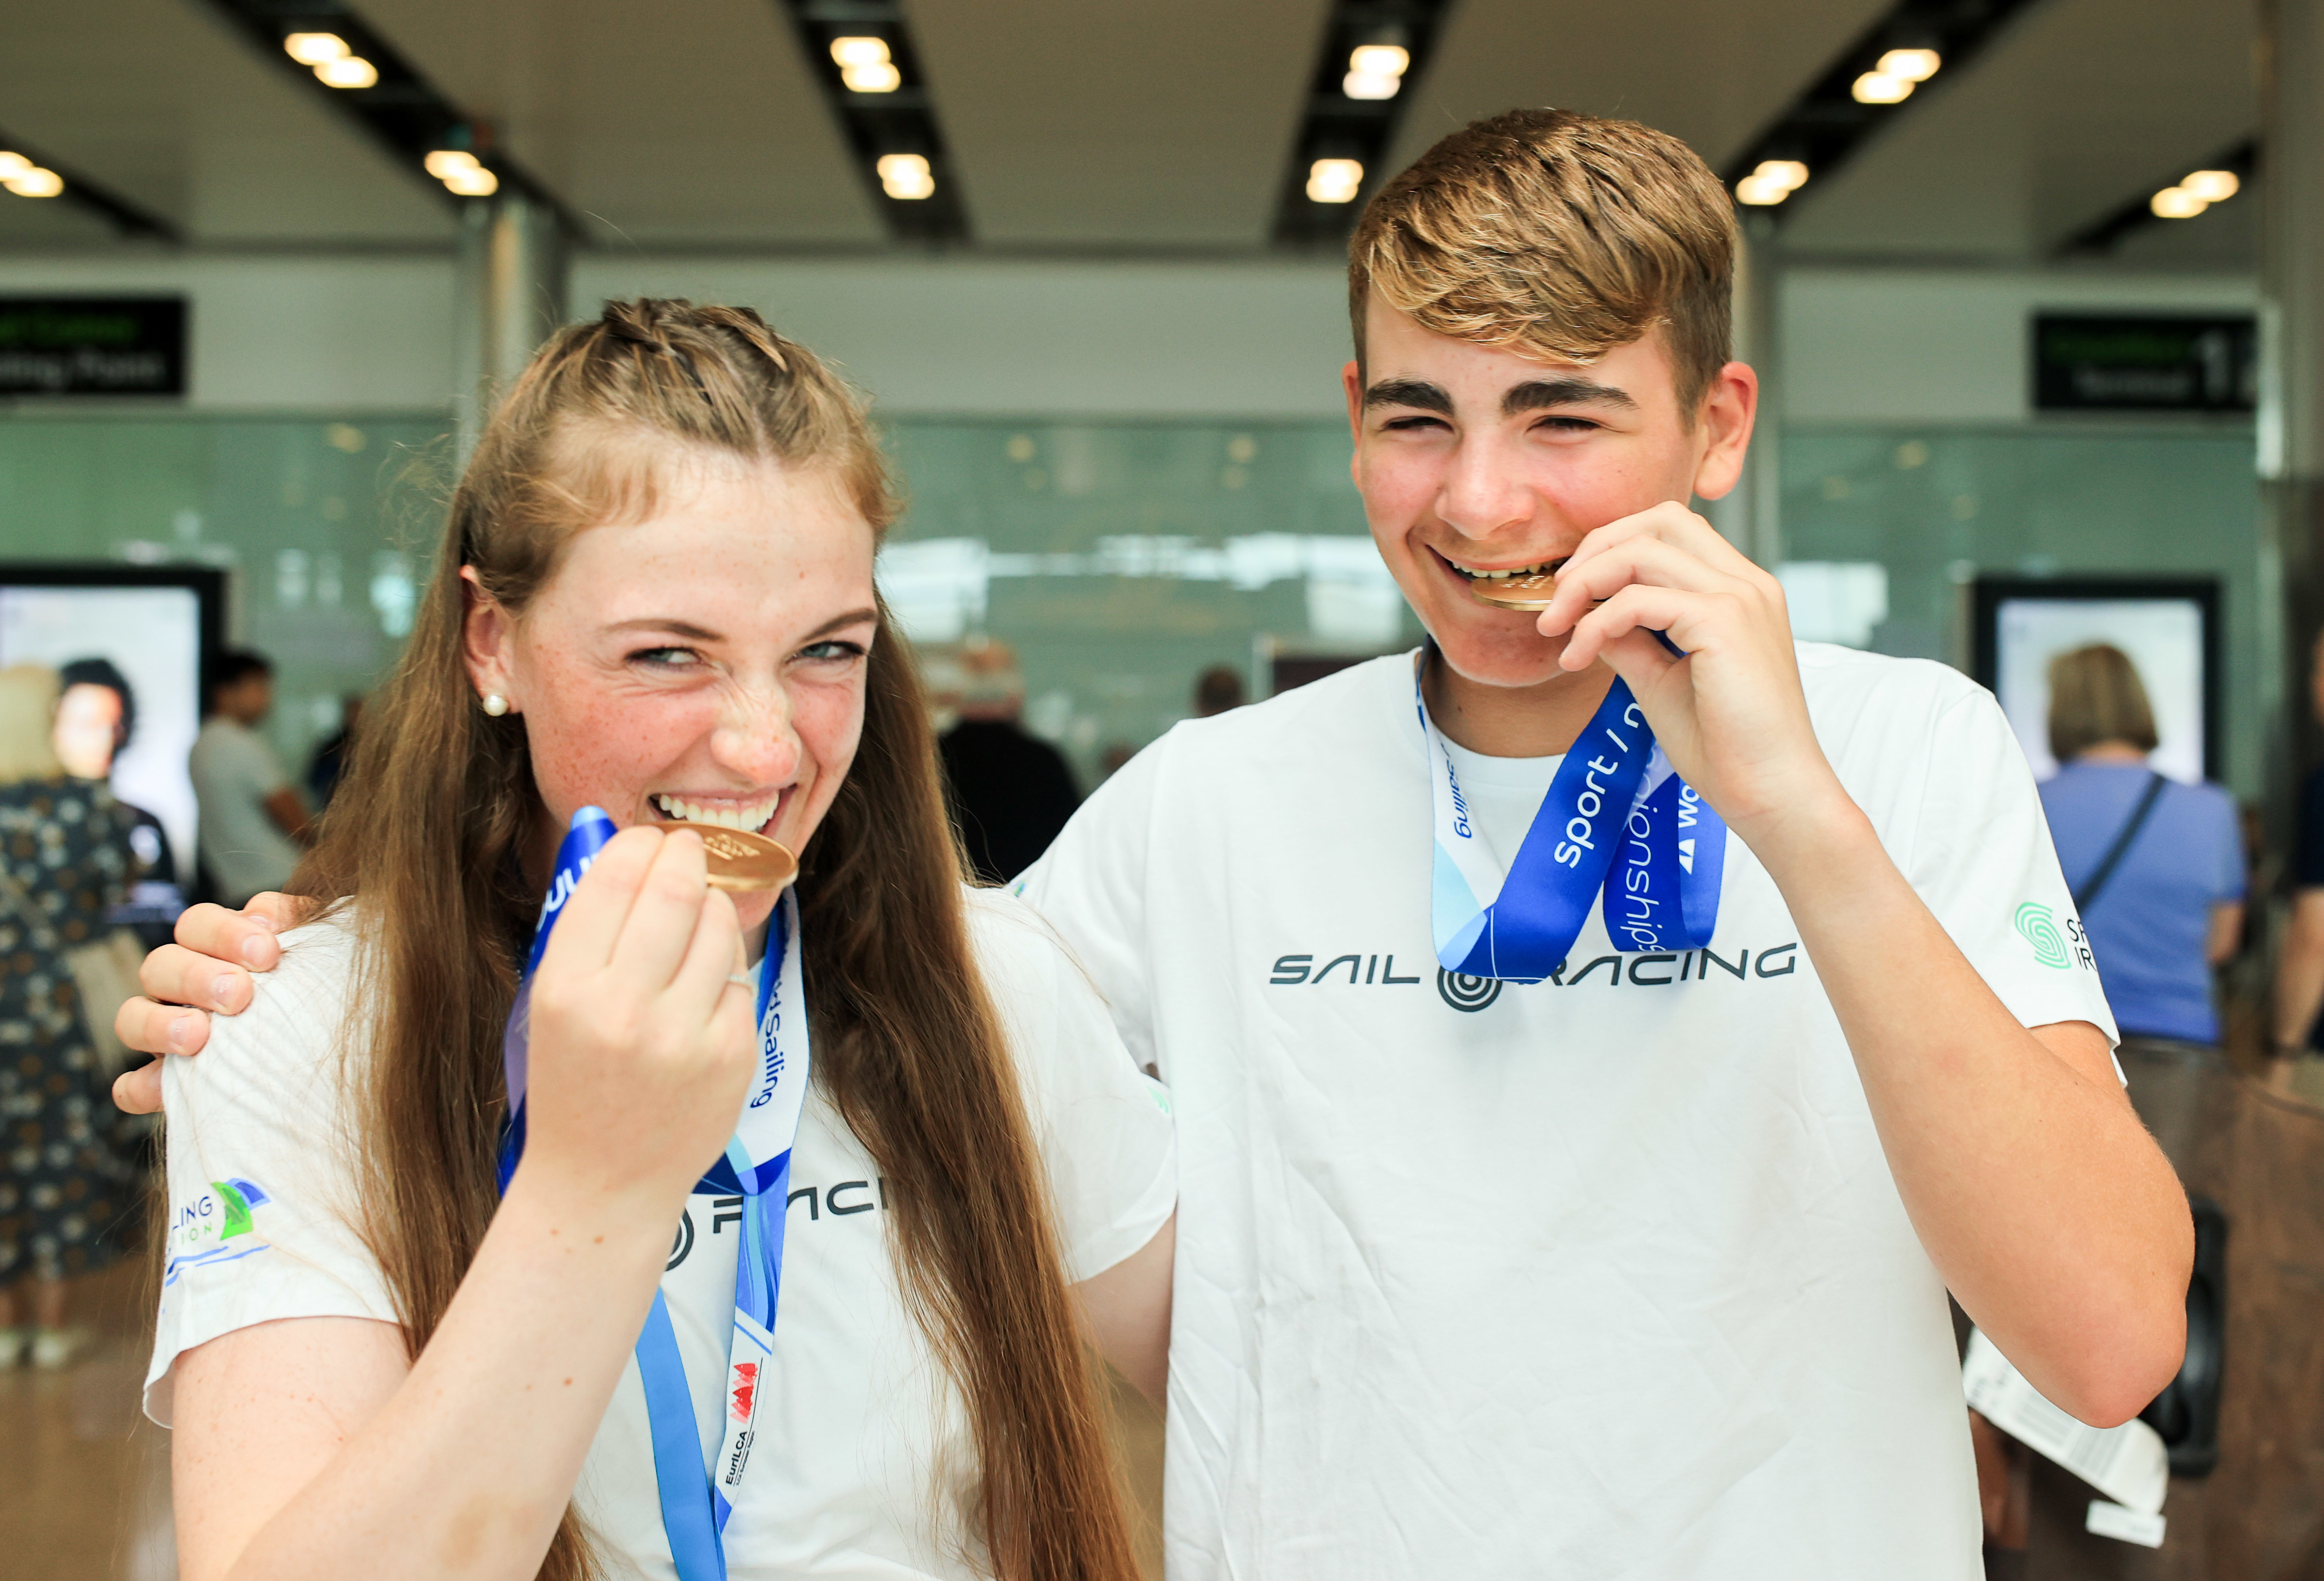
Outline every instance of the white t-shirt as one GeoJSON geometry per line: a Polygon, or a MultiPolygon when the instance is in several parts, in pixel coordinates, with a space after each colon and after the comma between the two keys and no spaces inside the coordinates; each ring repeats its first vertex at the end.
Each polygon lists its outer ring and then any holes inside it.
{"type": "MultiPolygon", "coordinates": [[[[1446,978],[1432,956],[1430,784],[1407,655],[1357,666],[1265,704],[1176,727],[1097,791],[1021,885],[1096,977],[1135,1059],[1157,1063],[1178,1114],[1181,1180],[1166,1478],[1166,1548],[1172,1581],[1572,1576],[1966,1581],[1981,1575],[1974,1475],[1945,1293],[1903,1209],[1834,1013],[1769,874],[1730,838],[1719,927],[1709,952],[1615,957],[1597,909],[1558,977],[1534,986],[1446,978]]],[[[1805,690],[1819,739],[1902,869],[1994,990],[2023,1023],[2112,1022],[2089,957],[2053,947],[2080,934],[2022,753],[1992,697],[1941,666],[1801,644],[1805,690]]],[[[1510,796],[1545,781],[1539,762],[1510,769],[1510,796]]]]}
{"type": "Polygon", "coordinates": [[[230,905],[239,905],[257,892],[280,889],[290,877],[300,859],[299,848],[272,820],[263,803],[289,783],[271,748],[259,734],[221,714],[205,721],[189,754],[189,767],[198,800],[199,855],[230,905]]]}
{"type": "MultiPolygon", "coordinates": [[[[963,1405],[899,1297],[885,1227],[883,1181],[817,1086],[811,1089],[796,1142],[775,1348],[742,1499],[724,1537],[733,1577],[966,1577],[979,1575],[959,1498],[977,1463],[963,1405]]],[[[149,1416],[168,1425],[173,1362],[180,1353],[236,1328],[287,1317],[353,1316],[394,1321],[388,1287],[350,1228],[345,1063],[336,1059],[356,946],[351,930],[328,923],[288,934],[282,966],[262,976],[252,1009],[217,1022],[201,1058],[172,1061],[165,1075],[171,1214],[167,1270],[145,1396],[149,1416]]],[[[1129,1062],[1101,1001],[1037,918],[1004,895],[971,891],[969,917],[978,960],[1004,1022],[1059,1216],[1068,1279],[1081,1281],[1111,1267],[1148,1243],[1176,1206],[1175,1157],[1167,1096],[1129,1062]]],[[[633,1358],[627,1364],[576,1492],[612,1576],[675,1577],[659,1511],[642,1387],[633,1358]]],[[[715,1452],[734,1288],[739,1202],[706,1194],[690,1197],[663,1282],[707,1456],[715,1452]]]]}

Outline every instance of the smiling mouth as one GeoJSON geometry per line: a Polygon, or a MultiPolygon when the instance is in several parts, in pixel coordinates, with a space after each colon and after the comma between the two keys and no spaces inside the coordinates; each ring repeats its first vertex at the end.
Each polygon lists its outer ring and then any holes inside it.
{"type": "Polygon", "coordinates": [[[779,809],[783,793],[778,792],[772,796],[748,803],[720,803],[698,800],[665,793],[651,793],[648,799],[650,806],[662,819],[762,834],[779,809]]]}
{"type": "Polygon", "coordinates": [[[1472,568],[1462,565],[1439,551],[1431,550],[1455,575],[1474,585],[1488,586],[1494,582],[1553,573],[1567,562],[1571,556],[1560,556],[1526,566],[1489,569],[1472,568]]]}

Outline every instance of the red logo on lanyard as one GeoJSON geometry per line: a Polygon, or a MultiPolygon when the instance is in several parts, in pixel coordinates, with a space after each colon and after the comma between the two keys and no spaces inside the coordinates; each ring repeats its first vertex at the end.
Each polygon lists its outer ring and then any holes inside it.
{"type": "Polygon", "coordinates": [[[738,1423],[750,1421],[752,1415],[759,1364],[752,1362],[735,1363],[732,1369],[732,1382],[730,1412],[731,1419],[738,1423]]]}

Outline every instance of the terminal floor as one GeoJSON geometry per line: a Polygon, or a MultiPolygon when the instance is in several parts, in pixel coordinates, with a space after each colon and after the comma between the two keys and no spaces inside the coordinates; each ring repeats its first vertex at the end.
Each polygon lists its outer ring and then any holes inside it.
{"type": "MultiPolygon", "coordinates": [[[[149,1350],[150,1271],[140,1255],[76,1290],[79,1303],[70,1320],[97,1329],[97,1344],[67,1369],[44,1373],[23,1367],[0,1372],[0,1581],[171,1581],[177,1572],[169,1512],[168,1434],[143,1419],[139,1396],[149,1350]]],[[[1161,1420],[1158,1411],[1117,1381],[1114,1389],[1118,1440],[1141,1512],[1140,1555],[1149,1578],[1161,1576],[1156,1521],[1160,1493],[1161,1420]]]]}

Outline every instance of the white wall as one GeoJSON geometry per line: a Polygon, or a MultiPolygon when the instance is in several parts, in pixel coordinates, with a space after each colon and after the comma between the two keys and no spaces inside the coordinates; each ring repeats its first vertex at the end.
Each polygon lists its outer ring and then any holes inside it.
{"type": "Polygon", "coordinates": [[[1784,418],[1793,422],[2009,424],[2032,421],[2029,326],[2036,310],[2253,311],[2257,283],[2251,276],[1798,267],[1785,271],[1780,285],[1781,400],[1784,418]]]}
{"type": "Polygon", "coordinates": [[[189,299],[190,408],[199,411],[403,411],[446,407],[452,391],[453,269],[450,257],[349,257],[161,254],[146,258],[0,257],[0,292],[78,294],[184,292],[189,299]]]}
{"type": "Polygon", "coordinates": [[[1338,373],[1350,355],[1343,269],[1330,264],[1254,262],[1133,263],[945,260],[728,261],[592,254],[576,263],[569,297],[572,311],[585,313],[606,297],[649,294],[753,305],[781,331],[835,360],[888,411],[906,415],[982,413],[1102,416],[1331,417],[1343,411],[1338,373]]]}

